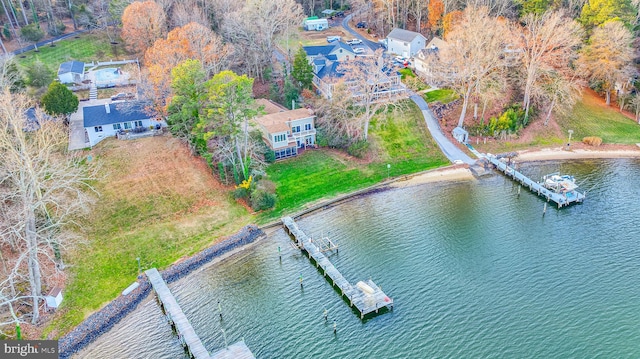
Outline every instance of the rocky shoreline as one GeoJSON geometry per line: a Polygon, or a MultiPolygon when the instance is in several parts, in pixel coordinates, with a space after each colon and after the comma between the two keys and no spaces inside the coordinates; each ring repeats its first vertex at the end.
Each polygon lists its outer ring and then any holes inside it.
{"type": "MultiPolygon", "coordinates": [[[[59,359],[66,359],[83,349],[101,335],[109,330],[129,313],[135,309],[139,303],[147,297],[151,290],[151,285],[146,276],[140,275],[137,280],[140,286],[127,295],[120,295],[106,306],[91,315],[73,330],[59,340],[59,359]]],[[[254,225],[249,225],[242,228],[239,232],[220,242],[160,272],[167,284],[177,281],[214,259],[237,248],[253,242],[264,233],[261,229],[254,225]]]]}

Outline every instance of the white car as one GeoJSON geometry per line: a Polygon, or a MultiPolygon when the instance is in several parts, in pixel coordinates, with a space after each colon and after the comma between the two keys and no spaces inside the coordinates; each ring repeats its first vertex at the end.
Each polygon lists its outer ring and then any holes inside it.
{"type": "Polygon", "coordinates": [[[341,40],[341,37],[339,36],[328,36],[327,38],[327,42],[332,43],[330,42],[339,41],[341,40]]]}
{"type": "Polygon", "coordinates": [[[355,47],[357,48],[352,48],[353,52],[356,54],[363,54],[365,51],[365,49],[361,47],[355,47]]]}
{"type": "Polygon", "coordinates": [[[353,39],[346,42],[349,45],[355,45],[362,44],[362,40],[358,39],[353,39]]]}

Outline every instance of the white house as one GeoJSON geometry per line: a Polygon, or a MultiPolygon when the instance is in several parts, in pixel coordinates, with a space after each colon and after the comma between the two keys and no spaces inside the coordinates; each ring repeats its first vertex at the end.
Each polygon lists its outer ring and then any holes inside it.
{"type": "Polygon", "coordinates": [[[390,53],[400,55],[407,58],[413,57],[416,53],[425,47],[426,43],[426,38],[422,35],[416,32],[395,28],[387,36],[387,52],[390,53]]]}
{"type": "Polygon", "coordinates": [[[136,132],[150,129],[160,125],[164,125],[154,119],[145,112],[143,104],[139,102],[133,103],[107,103],[102,105],[83,107],[83,116],[86,141],[92,147],[105,138],[115,136],[119,131],[130,132],[136,132]]]}
{"type": "MultiPolygon", "coordinates": [[[[274,151],[276,159],[282,159],[298,155],[298,149],[315,146],[316,141],[315,116],[312,110],[304,108],[292,110],[287,110],[278,105],[273,104],[268,106],[265,105],[266,115],[254,119],[261,131],[266,144],[274,151]],[[272,110],[277,112],[268,113],[272,110]]],[[[258,100],[258,104],[261,101],[271,102],[267,100],[258,100]]]]}
{"type": "Polygon", "coordinates": [[[58,77],[60,82],[65,84],[70,83],[81,83],[84,79],[84,63],[77,61],[68,61],[60,64],[58,72],[58,77]]]}
{"type": "Polygon", "coordinates": [[[304,20],[303,25],[304,30],[309,31],[321,31],[329,28],[328,20],[326,19],[308,19],[304,20]]]}

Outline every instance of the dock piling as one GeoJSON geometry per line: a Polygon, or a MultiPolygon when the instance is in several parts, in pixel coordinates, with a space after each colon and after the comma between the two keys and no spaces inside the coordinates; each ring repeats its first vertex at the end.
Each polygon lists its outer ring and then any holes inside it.
{"type": "MultiPolygon", "coordinates": [[[[304,232],[300,230],[294,220],[290,217],[283,217],[282,223],[287,233],[291,235],[293,240],[301,244],[299,248],[302,252],[307,254],[312,262],[315,261],[318,268],[323,268],[323,276],[329,280],[332,285],[338,287],[342,298],[346,297],[350,307],[355,307],[360,314],[361,318],[370,313],[377,312],[384,307],[390,308],[393,304],[393,299],[389,298],[371,279],[362,281],[354,285],[347,281],[344,277],[325,255],[322,249],[329,250],[337,249],[337,245],[327,238],[312,241],[304,232]]],[[[302,275],[300,275],[300,279],[301,289],[303,285],[302,275]]]]}

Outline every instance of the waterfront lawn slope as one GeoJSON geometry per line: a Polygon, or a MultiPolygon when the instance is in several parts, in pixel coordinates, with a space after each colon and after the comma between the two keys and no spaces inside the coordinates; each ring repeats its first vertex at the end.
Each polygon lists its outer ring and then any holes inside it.
{"type": "Polygon", "coordinates": [[[260,222],[267,222],[284,214],[295,212],[311,202],[364,188],[387,179],[387,164],[392,165],[388,173],[393,177],[417,172],[443,166],[449,163],[428,132],[422,114],[414,103],[407,100],[402,104],[405,109],[402,113],[389,112],[378,115],[370,125],[369,139],[374,159],[370,161],[357,161],[337,151],[323,150],[310,150],[297,157],[272,164],[266,169],[270,179],[275,182],[278,199],[274,210],[261,215],[260,222]]]}
{"type": "Polygon", "coordinates": [[[134,141],[106,140],[91,152],[100,169],[101,178],[94,184],[100,195],[94,206],[90,218],[83,224],[87,230],[88,241],[66,259],[70,265],[70,279],[64,294],[64,300],[54,319],[44,333],[54,331],[54,337],[59,337],[81,322],[84,318],[118,296],[122,290],[135,281],[138,271],[136,257],[140,258],[142,270],[154,267],[164,269],[182,257],[192,255],[235,232],[245,225],[254,221],[245,208],[237,204],[229,194],[229,188],[220,185],[202,159],[192,156],[179,140],[166,136],[139,139],[134,141]]]}
{"type": "Polygon", "coordinates": [[[605,106],[604,101],[591,91],[586,91],[582,100],[575,105],[572,113],[559,121],[559,125],[563,128],[565,135],[569,129],[573,130],[572,140],[579,141],[588,136],[596,136],[602,138],[604,144],[634,144],[640,142],[640,125],[632,119],[625,116],[619,112],[616,106],[605,106]]]}

